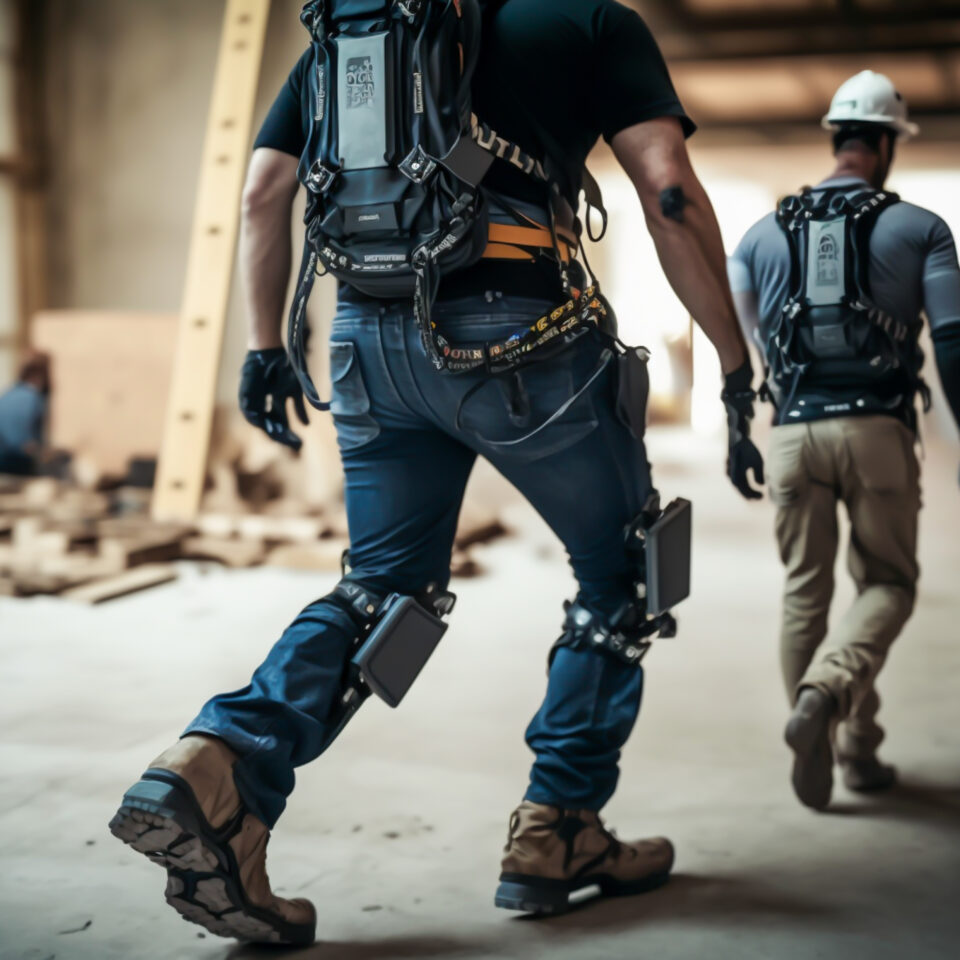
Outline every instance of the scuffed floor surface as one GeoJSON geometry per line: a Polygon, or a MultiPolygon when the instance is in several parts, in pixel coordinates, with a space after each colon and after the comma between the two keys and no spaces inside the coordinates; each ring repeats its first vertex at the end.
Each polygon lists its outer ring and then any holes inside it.
{"type": "Polygon", "coordinates": [[[208,694],[242,684],[290,616],[332,586],[334,579],[264,569],[236,573],[187,567],[180,583],[91,610],[48,600],[0,602],[0,955],[3,960],[208,960],[289,956],[298,960],[386,960],[390,958],[606,958],[890,960],[956,957],[960,926],[960,493],[956,485],[956,449],[936,448],[927,455],[922,553],[924,576],[919,608],[883,674],[885,757],[899,767],[903,784],[893,795],[864,799],[838,789],[830,812],[818,816],[797,806],[788,787],[789,758],[780,738],[786,715],[775,646],[780,574],[771,538],[771,506],[742,503],[719,475],[720,450],[689,456],[691,440],[666,435],[653,440],[664,495],[696,499],[695,597],[680,609],[681,636],[661,643],[647,661],[647,693],[639,725],[625,752],[621,788],[606,814],[622,835],[665,833],[678,845],[677,875],[667,888],[644,897],[593,905],[558,920],[530,922],[493,909],[492,902],[509,812],[522,796],[529,758],[521,735],[544,689],[546,652],[558,631],[561,601],[572,590],[563,557],[537,519],[514,505],[510,514],[526,533],[479,551],[489,576],[456,584],[461,599],[450,633],[403,707],[396,714],[371,702],[327,755],[299,775],[298,788],[271,844],[270,875],[283,895],[312,897],[320,912],[318,944],[288,953],[233,945],[183,922],[163,902],[164,874],[110,837],[106,827],[125,788],[186,723],[208,694]]]}

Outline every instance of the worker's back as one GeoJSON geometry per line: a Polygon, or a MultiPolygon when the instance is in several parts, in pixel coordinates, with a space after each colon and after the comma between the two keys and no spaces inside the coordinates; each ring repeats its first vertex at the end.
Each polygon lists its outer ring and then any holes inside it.
{"type": "MultiPolygon", "coordinates": [[[[926,311],[933,323],[949,319],[954,310],[948,280],[956,261],[956,250],[949,228],[939,216],[918,206],[902,201],[881,212],[871,237],[869,275],[871,291],[876,305],[886,313],[907,324],[918,324],[921,312],[926,311]]],[[[731,272],[736,283],[746,270],[759,299],[760,330],[763,335],[772,327],[790,296],[791,256],[787,238],[772,212],[749,230],[732,257],[731,272]]],[[[850,187],[845,192],[850,198],[870,187],[862,180],[846,178],[826,181],[814,190],[814,197],[821,187],[850,187]]]]}
{"type": "MultiPolygon", "coordinates": [[[[579,174],[591,149],[602,135],[609,138],[620,130],[653,117],[679,116],[691,132],[693,128],[676,97],[663,58],[652,35],[638,15],[614,0],[502,0],[486,19],[478,68],[473,85],[476,113],[506,139],[516,142],[535,155],[546,156],[563,165],[570,186],[579,184],[579,174]]],[[[486,183],[512,196],[536,197],[539,185],[503,164],[494,164],[486,183]]]]}
{"type": "MultiPolygon", "coordinates": [[[[909,416],[917,383],[915,375],[924,361],[919,346],[923,312],[928,316],[932,328],[956,322],[957,256],[952,234],[942,219],[930,211],[900,200],[881,211],[870,234],[867,276],[870,304],[902,330],[900,366],[879,382],[869,375],[861,378],[854,372],[846,382],[818,379],[816,365],[795,386],[796,396],[814,395],[824,416],[845,412],[844,405],[868,388],[883,402],[898,395],[905,398],[892,412],[909,416]]],[[[772,339],[787,340],[790,334],[784,331],[784,313],[794,296],[797,269],[787,235],[773,212],[748,231],[730,261],[730,283],[735,292],[752,291],[757,295],[758,342],[769,358],[772,339]]],[[[863,179],[849,177],[827,180],[814,189],[811,196],[815,202],[830,190],[851,199],[871,194],[871,188],[863,179]]],[[[786,323],[800,323],[804,320],[802,312],[786,323]]],[[[862,358],[869,365],[871,357],[862,358]]]]}
{"type": "MultiPolygon", "coordinates": [[[[688,135],[695,129],[678,100],[660,50],[640,16],[615,0],[493,0],[486,4],[478,64],[473,81],[473,109],[482,122],[538,159],[550,157],[551,172],[574,206],[586,157],[601,135],[610,138],[623,129],[654,118],[677,116],[688,135]]],[[[443,280],[438,299],[463,297],[492,290],[559,301],[564,298],[556,267],[541,259],[532,264],[488,259],[443,280]]],[[[261,128],[255,145],[299,156],[304,152],[315,121],[309,74],[314,56],[310,49],[299,60],[261,128]]],[[[547,185],[504,162],[495,162],[482,183],[492,192],[546,209],[547,185]]],[[[341,297],[363,301],[369,298],[346,283],[341,286],[341,297]]]]}

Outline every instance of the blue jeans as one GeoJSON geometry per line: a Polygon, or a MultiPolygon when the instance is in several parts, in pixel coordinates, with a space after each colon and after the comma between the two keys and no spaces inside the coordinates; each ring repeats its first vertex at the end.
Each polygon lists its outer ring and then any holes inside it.
{"type": "MultiPolygon", "coordinates": [[[[652,489],[645,449],[616,417],[616,365],[610,364],[564,415],[531,438],[524,439],[594,375],[605,345],[595,331],[586,332],[574,344],[512,377],[439,373],[425,355],[415,323],[407,306],[341,304],[331,335],[332,408],[344,470],[352,570],[347,576],[375,594],[420,594],[429,583],[447,587],[452,546],[465,487],[478,453],[488,459],[533,505],[566,546],[579,586],[579,600],[600,616],[611,615],[633,596],[636,566],[625,548],[624,528],[639,515],[652,489]]],[[[187,732],[216,734],[237,752],[236,782],[249,809],[270,827],[276,822],[294,785],[294,769],[315,759],[326,746],[357,629],[341,604],[325,597],[307,607],[285,631],[247,687],[209,700],[187,732]]],[[[643,672],[600,651],[559,648],[551,668],[545,701],[527,729],[526,740],[536,757],[526,799],[567,808],[600,810],[615,791],[620,751],[635,723],[641,700],[643,672]]],[[[550,304],[528,299],[477,297],[436,306],[435,319],[453,344],[502,340],[550,309],[550,304]]]]}

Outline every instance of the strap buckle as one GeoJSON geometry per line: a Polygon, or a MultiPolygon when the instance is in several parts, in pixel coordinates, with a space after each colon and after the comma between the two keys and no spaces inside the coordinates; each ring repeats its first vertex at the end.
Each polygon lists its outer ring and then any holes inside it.
{"type": "Polygon", "coordinates": [[[419,143],[397,168],[412,182],[419,185],[426,181],[436,171],[437,163],[427,155],[419,143]]]}
{"type": "Polygon", "coordinates": [[[312,192],[316,194],[322,195],[328,192],[337,176],[338,171],[333,171],[326,167],[318,160],[313,163],[304,181],[305,186],[312,192]]]}
{"type": "Polygon", "coordinates": [[[396,5],[403,16],[407,18],[410,23],[415,22],[421,11],[424,5],[425,0],[397,0],[396,5]]]}
{"type": "Polygon", "coordinates": [[[324,22],[324,17],[326,5],[326,0],[309,0],[303,7],[300,16],[300,21],[314,40],[320,42],[324,40],[326,33],[324,22]]]}

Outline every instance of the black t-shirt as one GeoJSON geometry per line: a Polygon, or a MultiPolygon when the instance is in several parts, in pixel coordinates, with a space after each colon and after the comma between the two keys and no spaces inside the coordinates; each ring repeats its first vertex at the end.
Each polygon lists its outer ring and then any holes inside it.
{"type": "MultiPolygon", "coordinates": [[[[579,186],[579,174],[589,153],[602,135],[607,141],[626,128],[658,117],[678,117],[689,136],[696,128],[684,112],[655,39],[639,15],[614,0],[504,0],[486,20],[474,88],[474,110],[481,120],[534,156],[550,156],[567,171],[568,184],[579,186]]],[[[311,107],[304,77],[312,53],[308,50],[299,60],[269,112],[255,142],[255,148],[268,147],[298,156],[303,152],[311,122],[311,107]]],[[[530,296],[555,297],[559,288],[555,267],[547,271],[536,265],[488,260],[457,275],[455,292],[446,281],[440,297],[492,288],[530,296]]],[[[545,198],[544,186],[505,163],[496,162],[484,182],[493,190],[518,199],[542,203],[545,198]]]]}

